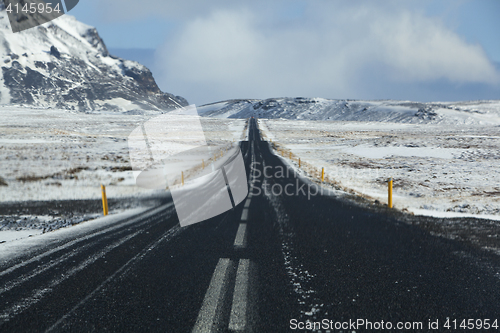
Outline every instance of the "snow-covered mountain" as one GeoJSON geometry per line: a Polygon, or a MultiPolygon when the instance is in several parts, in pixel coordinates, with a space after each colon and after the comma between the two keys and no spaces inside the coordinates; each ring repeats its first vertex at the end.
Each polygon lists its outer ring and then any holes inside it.
{"type": "Polygon", "coordinates": [[[144,66],[136,62],[124,60],[110,55],[103,41],[94,28],[77,21],[73,16],[65,15],[43,25],[17,33],[12,33],[4,4],[0,2],[0,57],[2,73],[0,77],[0,104],[19,105],[82,110],[80,111],[105,110],[133,112],[137,110],[167,110],[175,107],[174,101],[182,105],[188,105],[184,98],[160,91],[150,71],[144,66]]]}
{"type": "Polygon", "coordinates": [[[252,116],[260,118],[277,119],[349,121],[363,121],[409,123],[450,124],[500,124],[500,100],[461,102],[443,102],[421,103],[417,102],[388,100],[382,101],[338,100],[331,100],[320,98],[299,98],[275,98],[263,100],[232,100],[205,105],[198,108],[200,114],[207,117],[226,118],[247,118],[252,116]]]}

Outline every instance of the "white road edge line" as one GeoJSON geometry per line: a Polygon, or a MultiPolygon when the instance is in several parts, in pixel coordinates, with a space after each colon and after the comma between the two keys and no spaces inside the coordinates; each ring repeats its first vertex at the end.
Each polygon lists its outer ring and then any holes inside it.
{"type": "Polygon", "coordinates": [[[234,246],[237,247],[242,248],[246,246],[246,230],[247,224],[245,223],[240,223],[238,228],[234,243],[234,246]]]}
{"type": "Polygon", "coordinates": [[[241,216],[241,220],[243,221],[247,221],[248,219],[248,208],[244,208],[241,216]]]}
{"type": "Polygon", "coordinates": [[[247,331],[247,324],[248,320],[247,316],[248,300],[248,291],[249,273],[250,259],[240,259],[238,267],[237,272],[234,291],[229,324],[229,330],[233,331],[242,332],[247,331]]]}
{"type": "Polygon", "coordinates": [[[194,327],[192,331],[194,333],[208,333],[218,331],[218,327],[216,327],[217,321],[217,317],[220,312],[224,298],[225,289],[224,286],[229,274],[231,264],[231,260],[227,258],[220,258],[216,267],[199,313],[194,327]]]}

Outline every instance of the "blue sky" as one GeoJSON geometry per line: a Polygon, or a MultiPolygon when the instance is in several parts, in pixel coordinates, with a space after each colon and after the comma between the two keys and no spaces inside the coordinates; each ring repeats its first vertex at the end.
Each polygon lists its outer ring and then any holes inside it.
{"type": "Polygon", "coordinates": [[[110,50],[120,56],[142,61],[151,69],[161,89],[184,97],[198,105],[231,98],[263,98],[289,96],[364,99],[394,99],[428,101],[490,99],[500,99],[500,44],[498,36],[500,29],[500,0],[379,1],[291,0],[239,2],[227,0],[192,0],[188,1],[150,0],[139,2],[131,0],[80,0],[79,5],[69,13],[84,23],[95,26],[110,50]]]}

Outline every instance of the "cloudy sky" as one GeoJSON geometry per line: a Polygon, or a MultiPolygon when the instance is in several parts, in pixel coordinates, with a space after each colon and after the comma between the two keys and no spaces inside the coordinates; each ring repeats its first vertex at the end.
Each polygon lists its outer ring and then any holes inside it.
{"type": "Polygon", "coordinates": [[[70,13],[81,21],[96,27],[110,50],[120,56],[142,61],[151,69],[161,89],[181,96],[198,105],[233,98],[312,97],[362,99],[392,99],[426,101],[500,99],[500,44],[498,34],[500,30],[500,0],[378,1],[293,0],[273,1],[196,0],[186,1],[158,0],[81,0],[79,5],[70,13]]]}

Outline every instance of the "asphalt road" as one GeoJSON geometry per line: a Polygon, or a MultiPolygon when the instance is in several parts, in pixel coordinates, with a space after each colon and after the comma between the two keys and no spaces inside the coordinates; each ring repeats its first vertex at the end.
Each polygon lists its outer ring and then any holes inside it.
{"type": "Polygon", "coordinates": [[[247,199],[232,210],[206,221],[184,228],[180,227],[171,202],[142,216],[104,227],[89,234],[53,243],[43,250],[27,254],[0,267],[0,332],[213,332],[276,332],[307,331],[306,321],[328,323],[331,332],[369,331],[369,326],[345,326],[362,319],[375,325],[393,325],[391,331],[404,331],[397,324],[408,325],[409,331],[446,331],[444,324],[450,318],[451,331],[480,331],[477,325],[500,320],[500,276],[496,267],[500,266],[498,258],[459,242],[433,236],[417,227],[403,223],[386,214],[372,211],[328,195],[318,195],[312,183],[297,178],[271,150],[268,142],[261,141],[254,118],[249,121],[249,140],[241,143],[251,191],[247,199]],[[459,329],[463,319],[474,319],[474,329],[459,329]]]}

